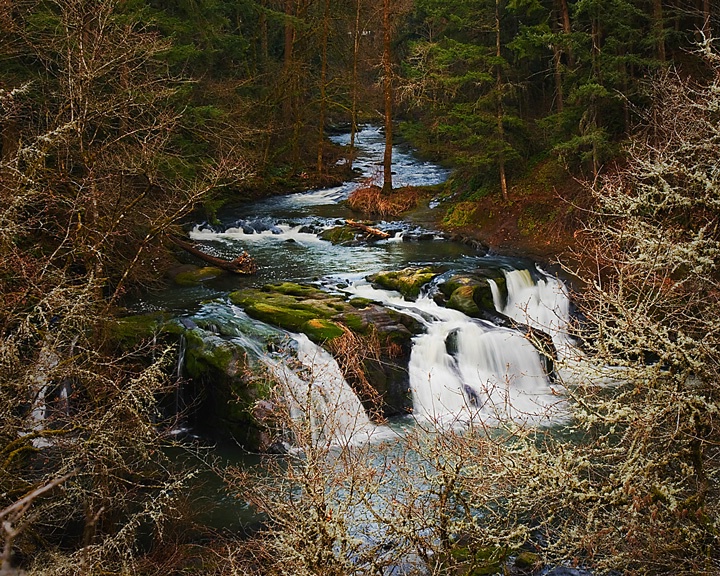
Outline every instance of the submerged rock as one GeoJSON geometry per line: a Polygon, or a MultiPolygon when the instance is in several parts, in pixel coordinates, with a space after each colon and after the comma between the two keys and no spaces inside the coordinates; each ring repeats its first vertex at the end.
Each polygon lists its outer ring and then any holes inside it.
{"type": "Polygon", "coordinates": [[[222,269],[211,266],[205,267],[192,267],[191,269],[187,269],[176,274],[173,279],[176,284],[182,286],[196,286],[208,280],[221,276],[224,272],[222,269]]]}

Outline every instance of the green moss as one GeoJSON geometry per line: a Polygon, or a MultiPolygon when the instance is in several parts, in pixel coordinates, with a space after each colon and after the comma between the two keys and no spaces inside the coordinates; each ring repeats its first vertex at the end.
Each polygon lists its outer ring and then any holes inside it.
{"type": "Polygon", "coordinates": [[[215,267],[203,267],[198,269],[181,272],[176,275],[174,279],[175,283],[181,286],[197,286],[203,282],[217,277],[225,273],[222,269],[215,267]]]}
{"type": "Polygon", "coordinates": [[[517,225],[520,234],[527,237],[536,234],[551,222],[557,218],[557,210],[553,209],[549,206],[544,204],[528,204],[521,215],[519,216],[517,225]]]}
{"type": "Polygon", "coordinates": [[[504,563],[508,556],[508,552],[506,548],[495,546],[476,547],[462,546],[455,546],[450,552],[454,564],[460,562],[465,565],[458,573],[466,574],[468,576],[481,576],[502,573],[504,563]]]}
{"type": "Polygon", "coordinates": [[[367,330],[367,323],[363,321],[362,317],[358,314],[352,313],[343,315],[343,320],[346,326],[354,332],[363,333],[367,330]]]}
{"type": "Polygon", "coordinates": [[[368,280],[386,289],[398,291],[407,298],[416,298],[419,294],[422,287],[433,279],[438,273],[427,267],[425,268],[408,268],[398,271],[382,272],[369,276],[368,280]]]}
{"type": "Polygon", "coordinates": [[[373,303],[373,300],[366,298],[358,297],[354,297],[348,302],[351,306],[357,309],[362,309],[366,308],[373,303]]]}
{"type": "Polygon", "coordinates": [[[270,284],[266,285],[261,289],[265,292],[272,292],[291,296],[314,297],[327,295],[323,292],[314,286],[300,284],[292,282],[281,282],[283,283],[270,284]]]}
{"type": "Polygon", "coordinates": [[[478,286],[474,287],[469,285],[458,287],[452,294],[447,304],[447,307],[460,311],[469,316],[475,316],[479,315],[480,311],[473,298],[475,290],[478,286]]]}
{"type": "Polygon", "coordinates": [[[167,315],[161,312],[154,312],[156,313],[130,316],[116,319],[109,327],[110,332],[109,337],[126,347],[131,347],[146,339],[150,338],[160,331],[173,332],[174,328],[171,323],[167,322],[167,315]]]}
{"type": "Polygon", "coordinates": [[[495,309],[494,301],[491,287],[487,281],[476,286],[473,292],[473,300],[479,309],[494,311],[495,309]]]}
{"type": "Polygon", "coordinates": [[[452,228],[457,228],[471,224],[477,210],[477,204],[474,202],[460,202],[450,206],[442,222],[445,227],[452,228]]]}
{"type": "Polygon", "coordinates": [[[197,378],[207,375],[212,375],[216,378],[215,370],[227,376],[232,377],[242,372],[245,365],[245,360],[243,352],[237,345],[216,337],[203,337],[203,333],[199,330],[188,330],[185,335],[187,344],[185,363],[185,368],[189,376],[197,378]]]}
{"type": "Polygon", "coordinates": [[[247,289],[230,294],[231,301],[244,308],[248,315],[264,322],[278,326],[286,330],[305,333],[312,339],[319,342],[337,337],[342,334],[342,329],[331,319],[346,311],[355,310],[341,297],[326,293],[312,286],[289,283],[265,285],[261,290],[247,289]]]}
{"type": "Polygon", "coordinates": [[[355,242],[356,232],[352,227],[346,226],[333,227],[322,232],[319,237],[324,240],[329,241],[335,245],[346,245],[355,242]]]}
{"type": "Polygon", "coordinates": [[[312,340],[319,343],[328,341],[343,335],[344,331],[340,326],[329,320],[319,319],[314,319],[310,320],[301,326],[300,331],[307,335],[312,340]]]}
{"type": "Polygon", "coordinates": [[[519,569],[524,571],[531,570],[539,564],[540,558],[538,554],[528,551],[521,551],[516,557],[514,563],[515,567],[519,569]]]}

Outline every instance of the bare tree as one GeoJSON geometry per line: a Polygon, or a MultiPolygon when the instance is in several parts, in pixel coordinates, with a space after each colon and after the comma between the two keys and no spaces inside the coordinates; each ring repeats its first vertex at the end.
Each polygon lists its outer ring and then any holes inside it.
{"type": "Polygon", "coordinates": [[[74,471],[49,498],[34,498],[32,514],[25,514],[22,526],[11,526],[13,549],[25,556],[33,535],[49,537],[47,555],[35,554],[46,573],[93,572],[98,564],[132,565],[139,527],[152,525],[159,535],[188,474],[177,470],[159,447],[172,443],[157,401],[170,390],[173,349],[141,343],[137,349],[118,347],[113,316],[121,295],[156,275],[165,253],[162,236],[208,192],[245,172],[245,165],[233,150],[227,149],[219,160],[207,159],[195,166],[180,154],[173,141],[183,117],[172,101],[183,82],[169,75],[161,57],[169,44],[141,25],[123,2],[74,0],[17,3],[12,27],[0,50],[17,64],[13,74],[3,74],[0,84],[0,125],[4,127],[0,170],[0,291],[5,299],[0,315],[0,507],[12,511],[29,495],[74,471]],[[53,555],[51,543],[57,531],[65,531],[65,552],[53,555]]]}

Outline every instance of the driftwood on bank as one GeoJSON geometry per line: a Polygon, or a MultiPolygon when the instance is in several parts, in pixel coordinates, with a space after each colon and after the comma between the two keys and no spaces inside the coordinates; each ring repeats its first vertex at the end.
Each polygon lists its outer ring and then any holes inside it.
{"type": "Polygon", "coordinates": [[[254,259],[245,251],[239,256],[233,260],[228,260],[210,255],[200,250],[191,244],[173,236],[169,236],[170,240],[175,244],[187,252],[221,269],[237,274],[242,274],[247,275],[254,274],[257,270],[257,265],[254,259]]]}
{"type": "Polygon", "coordinates": [[[390,234],[373,227],[371,227],[356,221],[347,219],[346,222],[347,225],[357,229],[361,230],[370,235],[383,239],[389,238],[390,234]]]}

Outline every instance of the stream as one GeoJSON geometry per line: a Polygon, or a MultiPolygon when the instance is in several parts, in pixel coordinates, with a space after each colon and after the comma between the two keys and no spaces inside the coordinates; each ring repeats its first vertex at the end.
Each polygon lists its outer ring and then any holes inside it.
{"type": "MultiPolygon", "coordinates": [[[[296,415],[309,417],[321,435],[340,445],[384,442],[423,420],[442,426],[464,426],[478,420],[486,423],[508,418],[533,425],[546,425],[563,420],[566,411],[562,390],[548,371],[541,354],[519,326],[540,329],[551,338],[557,359],[562,360],[571,345],[563,330],[569,318],[569,300],[564,284],[529,260],[484,253],[433,230],[402,221],[383,221],[372,224],[391,235],[389,239],[336,245],[320,238],[322,232],[344,223],[345,219],[357,218],[342,201],[366,178],[379,178],[385,137],[377,127],[366,127],[357,134],[358,157],[354,165],[363,175],[338,187],[268,198],[220,214],[218,224],[191,223],[187,231],[196,245],[212,255],[232,259],[247,250],[257,261],[258,273],[252,276],[221,275],[192,286],[173,286],[159,294],[148,294],[135,304],[136,311],[170,311],[209,347],[242,349],[251,366],[262,367],[284,384],[286,397],[296,415]],[[282,282],[306,283],[347,300],[362,298],[412,319],[420,329],[414,334],[406,368],[411,407],[384,423],[373,422],[330,353],[306,336],[250,317],[243,308],[227,299],[231,292],[282,282]],[[492,270],[496,278],[488,280],[496,313],[516,324],[499,325],[488,319],[473,317],[438,302],[438,286],[461,274],[471,274],[478,270],[492,270]],[[416,298],[408,298],[368,280],[368,275],[411,267],[432,267],[439,272],[423,287],[416,298]],[[281,351],[280,341],[291,342],[281,351]]],[[[442,183],[449,171],[414,157],[410,149],[394,149],[395,185],[428,185],[442,183]]],[[[209,520],[215,524],[231,524],[248,512],[224,505],[219,517],[209,520]]],[[[232,447],[222,455],[230,460],[253,458],[241,455],[232,447]]],[[[349,135],[334,136],[335,143],[348,145],[349,135]]],[[[182,373],[184,356],[177,367],[182,373]]]]}

